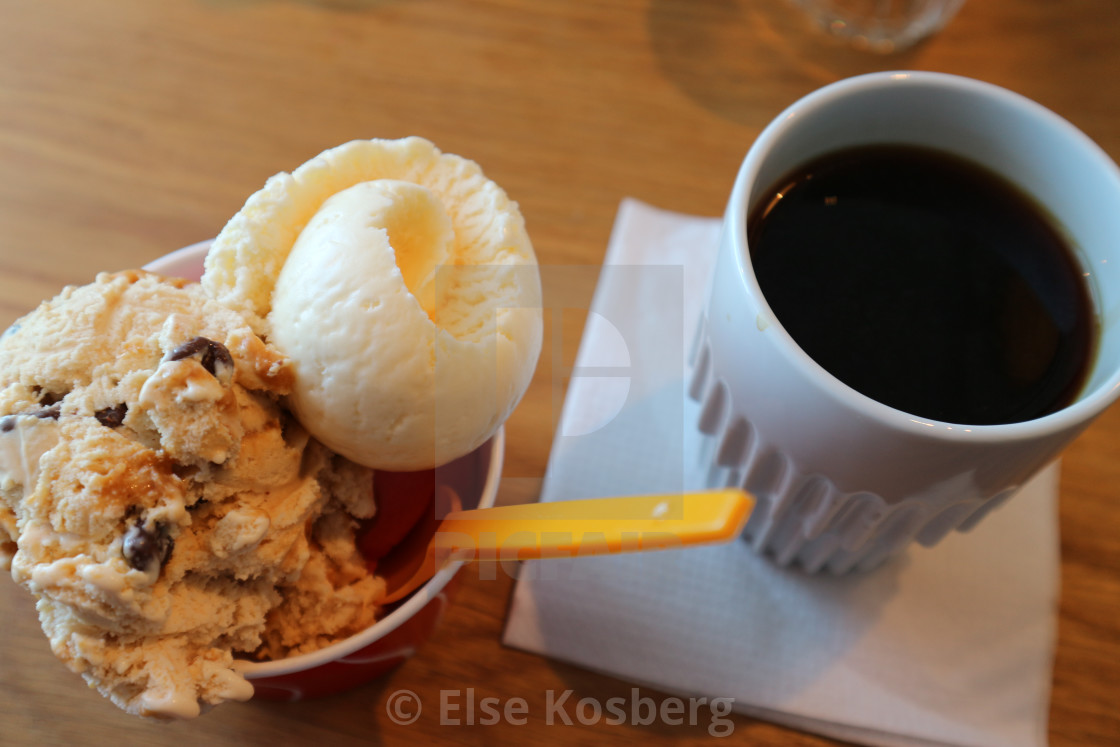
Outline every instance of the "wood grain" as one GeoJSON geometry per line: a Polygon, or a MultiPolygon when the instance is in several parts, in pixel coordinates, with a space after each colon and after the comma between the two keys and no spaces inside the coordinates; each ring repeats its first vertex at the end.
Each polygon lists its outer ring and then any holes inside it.
{"type": "MultiPolygon", "coordinates": [[[[168,0],[0,0],[0,328],[70,283],[87,283],[99,271],[137,266],[166,251],[212,236],[266,178],[350,138],[425,135],[445,150],[474,159],[521,204],[542,265],[573,273],[550,290],[559,300],[539,371],[525,400],[511,421],[502,503],[532,500],[538,493],[583,319],[619,200],[628,195],[684,213],[720,215],[740,160],[764,124],[796,98],[830,81],[871,70],[909,68],[960,73],[1009,87],[1057,111],[1085,131],[1115,159],[1120,155],[1120,6],[1115,0],[971,0],[943,33],[910,52],[883,58],[854,51],[817,34],[781,0],[168,0]]],[[[254,703],[222,707],[189,724],[147,724],[120,713],[56,662],[39,630],[32,600],[11,582],[0,582],[0,740],[4,745],[485,743],[490,744],[693,744],[711,739],[704,727],[550,726],[544,722],[545,691],[571,688],[578,697],[627,695],[632,685],[500,646],[511,580],[483,580],[467,571],[461,594],[435,637],[415,658],[383,680],[334,698],[297,704],[254,703]],[[525,697],[532,712],[527,726],[441,726],[429,713],[410,727],[395,727],[383,714],[387,694],[406,687],[433,704],[447,687],[475,688],[477,697],[525,697]]],[[[1054,745],[1120,744],[1120,409],[1113,408],[1073,444],[1064,461],[1061,486],[1062,590],[1050,723],[1054,745]]],[[[728,744],[813,745],[830,741],[738,716],[728,744]]]]}

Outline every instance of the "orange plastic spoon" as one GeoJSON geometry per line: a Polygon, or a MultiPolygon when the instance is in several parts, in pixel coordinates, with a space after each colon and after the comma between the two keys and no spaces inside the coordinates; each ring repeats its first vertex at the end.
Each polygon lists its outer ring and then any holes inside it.
{"type": "Polygon", "coordinates": [[[645,551],[729,540],[740,533],[755,502],[746,492],[736,489],[525,504],[461,511],[456,494],[442,485],[437,492],[437,512],[451,510],[442,520],[428,518],[426,527],[411,535],[405,545],[378,561],[377,571],[386,581],[388,591],[384,604],[400,600],[429,580],[444,564],[459,560],[507,561],[645,551]]]}

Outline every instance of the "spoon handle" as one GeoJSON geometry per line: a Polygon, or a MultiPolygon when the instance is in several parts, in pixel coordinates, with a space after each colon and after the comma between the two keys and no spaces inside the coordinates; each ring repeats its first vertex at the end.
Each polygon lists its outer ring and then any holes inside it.
{"type": "Polygon", "coordinates": [[[512,505],[493,508],[452,512],[441,521],[434,538],[436,554],[449,560],[513,560],[591,555],[659,549],[726,540],[740,533],[755,502],[748,494],[738,488],[685,493],[647,495],[512,505]]]}

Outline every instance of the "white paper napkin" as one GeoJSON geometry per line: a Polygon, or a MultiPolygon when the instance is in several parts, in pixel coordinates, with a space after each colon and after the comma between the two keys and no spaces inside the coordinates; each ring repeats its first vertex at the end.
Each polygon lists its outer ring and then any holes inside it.
{"type": "MultiPolygon", "coordinates": [[[[517,583],[504,643],[675,694],[732,698],[738,711],[806,730],[871,745],[1045,745],[1059,577],[1055,464],[968,534],[954,534],[932,549],[919,547],[870,574],[835,577],[779,568],[738,541],[729,544],[623,556],[552,560],[526,564],[517,583]]],[[[540,500],[546,501],[703,487],[694,404],[685,397],[686,359],[718,240],[720,220],[667,213],[628,199],[621,205],[581,346],[540,500]]]]}

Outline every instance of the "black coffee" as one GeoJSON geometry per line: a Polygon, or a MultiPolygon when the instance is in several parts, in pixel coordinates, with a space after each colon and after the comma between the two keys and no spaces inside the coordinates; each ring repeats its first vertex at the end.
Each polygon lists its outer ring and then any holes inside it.
{"type": "Polygon", "coordinates": [[[941,152],[908,146],[868,146],[831,153],[792,172],[765,195],[747,221],[750,254],[761,289],[780,322],[808,355],[846,385],[880,402],[921,417],[960,424],[995,424],[1028,421],[1070,404],[1085,381],[1098,327],[1082,269],[1062,236],[1029,198],[999,177],[974,164],[941,152]]]}

